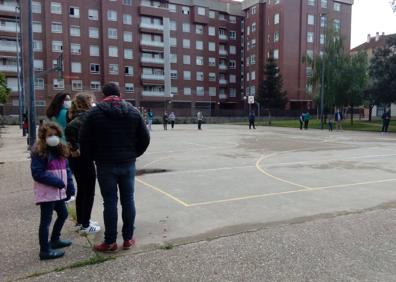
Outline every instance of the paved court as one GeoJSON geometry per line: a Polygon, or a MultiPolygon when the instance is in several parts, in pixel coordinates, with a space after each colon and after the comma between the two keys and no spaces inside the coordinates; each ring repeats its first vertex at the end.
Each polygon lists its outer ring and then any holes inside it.
{"type": "MultiPolygon", "coordinates": [[[[249,130],[243,126],[219,125],[204,125],[203,130],[199,132],[194,125],[177,125],[175,130],[163,131],[160,126],[154,127],[152,134],[152,142],[146,154],[138,160],[137,167],[143,174],[137,178],[136,196],[138,209],[137,213],[136,234],[140,247],[153,244],[188,242],[241,232],[279,221],[293,221],[308,217],[366,209],[396,200],[396,135],[381,136],[379,133],[302,131],[294,129],[260,127],[255,130],[249,130]]],[[[102,202],[98,191],[93,216],[102,222],[102,202]]],[[[102,233],[96,237],[97,242],[102,239],[102,233]]]]}

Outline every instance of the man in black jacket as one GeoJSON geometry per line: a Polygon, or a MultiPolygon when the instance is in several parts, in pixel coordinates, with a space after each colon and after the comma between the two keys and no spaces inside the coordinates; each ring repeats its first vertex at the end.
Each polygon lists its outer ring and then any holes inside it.
{"type": "Polygon", "coordinates": [[[142,155],[148,147],[150,140],[149,132],[138,110],[128,103],[120,98],[120,91],[117,85],[113,83],[108,83],[102,89],[105,99],[90,111],[84,124],[81,130],[80,141],[80,149],[82,155],[95,161],[97,168],[97,175],[104,203],[105,242],[95,245],[95,250],[103,252],[111,252],[117,250],[117,221],[118,217],[117,208],[118,197],[117,196],[117,189],[119,189],[122,208],[122,215],[123,223],[122,234],[124,241],[123,248],[128,249],[135,244],[133,236],[135,217],[136,213],[134,199],[134,188],[135,166],[136,158],[142,155]]]}

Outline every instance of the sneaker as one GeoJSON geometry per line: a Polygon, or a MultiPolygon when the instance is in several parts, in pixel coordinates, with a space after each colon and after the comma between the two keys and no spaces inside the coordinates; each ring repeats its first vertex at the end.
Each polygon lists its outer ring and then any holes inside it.
{"type": "Polygon", "coordinates": [[[85,228],[82,225],[79,231],[80,235],[85,235],[94,234],[100,231],[101,229],[101,227],[96,225],[89,225],[89,226],[85,228]]]}
{"type": "Polygon", "coordinates": [[[100,226],[98,222],[96,221],[90,220],[89,223],[90,221],[90,225],[100,226]]]}
{"type": "Polygon", "coordinates": [[[129,250],[131,247],[135,246],[135,240],[133,239],[129,240],[124,241],[123,245],[123,249],[125,250],[129,250]]]}
{"type": "Polygon", "coordinates": [[[117,243],[109,244],[107,244],[103,242],[103,243],[95,245],[94,248],[95,251],[102,252],[113,252],[117,251],[118,248],[117,243]]]}
{"type": "Polygon", "coordinates": [[[72,241],[68,240],[62,240],[60,239],[56,241],[51,241],[50,243],[50,247],[53,249],[58,249],[66,247],[70,247],[68,246],[72,245],[72,241]]]}
{"type": "Polygon", "coordinates": [[[59,258],[63,256],[64,256],[65,252],[64,251],[54,250],[50,250],[47,252],[40,252],[39,256],[40,258],[40,260],[49,260],[59,258]]]}

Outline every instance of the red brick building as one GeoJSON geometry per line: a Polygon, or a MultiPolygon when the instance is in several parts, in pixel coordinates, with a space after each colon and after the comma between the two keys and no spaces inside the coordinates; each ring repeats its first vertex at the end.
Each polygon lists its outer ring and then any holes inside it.
{"type": "MultiPolygon", "coordinates": [[[[349,48],[352,0],[297,0],[246,0],[242,3],[224,0],[68,0],[34,0],[33,5],[34,57],[36,76],[35,87],[38,113],[42,114],[54,94],[61,91],[76,93],[82,91],[92,91],[100,98],[100,89],[103,84],[110,81],[118,83],[123,93],[123,97],[138,106],[150,107],[158,113],[166,108],[174,110],[179,115],[192,115],[199,109],[211,114],[242,114],[246,103],[245,95],[255,95],[262,79],[265,60],[272,53],[277,60],[289,98],[289,107],[295,109],[311,105],[312,96],[306,86],[306,66],[301,63],[301,58],[308,53],[317,55],[323,45],[320,41],[325,28],[321,23],[321,14],[326,14],[327,21],[339,29],[349,48]],[[39,73],[52,68],[60,54],[63,54],[63,78],[53,71],[43,76],[39,73]]],[[[0,4],[0,54],[3,63],[0,67],[0,71],[5,71],[10,85],[14,91],[5,107],[5,113],[17,113],[18,100],[16,62],[16,34],[17,0],[2,0],[0,4]]],[[[22,1],[22,22],[26,23],[27,1],[22,1]]],[[[26,30],[28,24],[23,24],[23,50],[27,50],[26,30]]],[[[27,53],[22,51],[25,65],[27,61],[27,53]]]]}

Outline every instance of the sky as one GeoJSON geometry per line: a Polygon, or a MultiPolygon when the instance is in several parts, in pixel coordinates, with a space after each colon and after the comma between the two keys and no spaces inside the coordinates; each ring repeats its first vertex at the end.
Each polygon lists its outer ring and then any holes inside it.
{"type": "MultiPolygon", "coordinates": [[[[375,36],[376,32],[388,34],[396,33],[396,13],[393,13],[390,3],[393,0],[355,0],[352,9],[352,24],[351,47],[355,47],[363,43],[367,40],[367,35],[375,36]]],[[[287,1],[295,1],[293,0],[284,0],[287,1]]],[[[243,0],[235,0],[239,2],[243,0]]]]}

